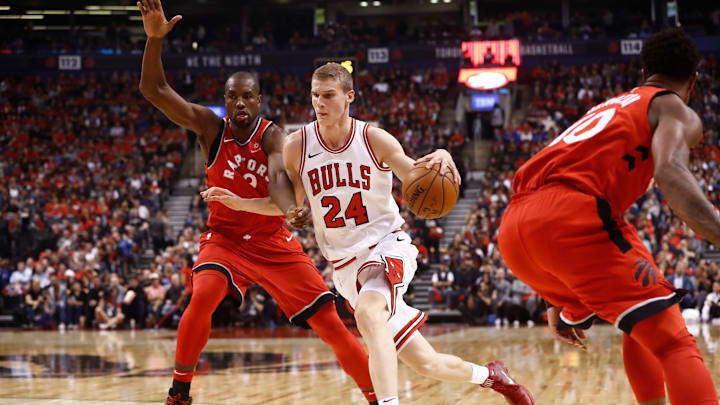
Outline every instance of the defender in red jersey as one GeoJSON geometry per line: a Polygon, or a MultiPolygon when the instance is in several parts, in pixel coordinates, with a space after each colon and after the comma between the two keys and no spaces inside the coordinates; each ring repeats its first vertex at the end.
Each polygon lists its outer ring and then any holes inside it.
{"type": "Polygon", "coordinates": [[[190,385],[199,356],[209,337],[212,312],[228,293],[240,301],[250,283],[259,283],[273,296],[292,323],[311,326],[324,341],[332,347],[342,367],[356,382],[369,402],[376,403],[368,368],[368,356],[359,342],[345,327],[335,311],[334,298],[311,261],[303,252],[301,245],[283,225],[286,216],[291,227],[304,227],[309,221],[309,211],[298,202],[292,185],[285,171],[282,153],[285,135],[281,128],[258,116],[261,100],[259,84],[255,76],[247,72],[239,72],[232,75],[225,84],[225,104],[228,116],[221,120],[208,108],[185,101],[165,81],[161,59],[162,39],[182,17],[177,16],[167,22],[159,0],[145,0],[138,3],[148,38],[144,54],[140,87],[144,96],[174,122],[196,133],[205,157],[208,188],[203,195],[209,202],[208,231],[201,235],[200,252],[191,273],[192,297],[179,325],[172,387],[165,404],[191,404],[190,385]],[[240,196],[233,200],[233,210],[223,205],[223,195],[240,196]]]}
{"type": "Polygon", "coordinates": [[[642,52],[644,85],[594,107],[518,170],[513,181],[514,195],[503,217],[498,236],[499,248],[509,268],[553,306],[548,310],[549,324],[562,341],[584,348],[582,329],[588,328],[596,317],[606,320],[624,332],[624,356],[626,371],[637,400],[643,404],[665,404],[665,385],[672,404],[717,404],[717,394],[693,337],[689,334],[676,304],[686,294],[667,282],[633,228],[621,216],[648,188],[653,177],[670,205],[697,233],[720,247],[720,221],[688,168],[689,149],[701,139],[702,127],[699,117],[686,105],[694,88],[699,57],[692,41],[681,29],[671,29],[654,35],[646,41],[642,52]]]}

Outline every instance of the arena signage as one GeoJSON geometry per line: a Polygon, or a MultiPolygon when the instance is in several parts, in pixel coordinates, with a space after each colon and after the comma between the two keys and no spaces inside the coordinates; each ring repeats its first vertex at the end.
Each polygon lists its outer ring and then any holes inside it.
{"type": "Polygon", "coordinates": [[[390,61],[389,52],[388,48],[368,48],[367,57],[368,63],[373,64],[387,63],[390,61]]]}
{"type": "Polygon", "coordinates": [[[471,99],[472,111],[489,111],[493,109],[499,102],[499,98],[498,94],[471,94],[471,99]]]}
{"type": "Polygon", "coordinates": [[[520,46],[520,54],[524,56],[528,56],[563,55],[574,55],[573,44],[571,43],[533,43],[529,44],[524,44],[520,46]]]}
{"type": "Polygon", "coordinates": [[[60,55],[58,58],[58,70],[82,70],[82,57],[79,55],[60,55]]]}
{"type": "Polygon", "coordinates": [[[477,90],[490,90],[503,87],[509,83],[517,80],[517,67],[493,67],[489,68],[464,68],[459,71],[458,83],[463,83],[468,87],[477,90]]]}
{"type": "Polygon", "coordinates": [[[231,55],[195,55],[186,57],[186,67],[191,68],[205,68],[242,67],[261,66],[262,62],[262,58],[261,55],[255,54],[235,54],[231,55]]]}
{"type": "Polygon", "coordinates": [[[641,52],[643,44],[643,39],[625,39],[620,41],[620,50],[622,55],[639,55],[641,52]]]}
{"type": "Polygon", "coordinates": [[[461,48],[456,46],[457,47],[435,47],[435,58],[440,59],[458,59],[462,58],[463,54],[461,48]]]}
{"type": "Polygon", "coordinates": [[[462,42],[461,47],[463,55],[471,61],[474,67],[485,63],[485,56],[489,53],[493,58],[490,63],[500,65],[504,64],[506,59],[510,56],[515,65],[521,65],[521,59],[520,44],[518,40],[503,40],[499,41],[482,41],[462,42]]]}

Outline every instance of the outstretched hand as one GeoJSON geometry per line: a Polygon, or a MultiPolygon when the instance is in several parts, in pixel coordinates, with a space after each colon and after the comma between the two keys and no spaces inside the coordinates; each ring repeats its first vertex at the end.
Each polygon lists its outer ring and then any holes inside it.
{"type": "Polygon", "coordinates": [[[176,23],[182,19],[182,15],[175,15],[169,22],[166,18],[160,0],[142,0],[137,2],[137,6],[142,15],[144,28],[147,36],[150,38],[163,38],[174,27],[176,23]]]}
{"type": "Polygon", "coordinates": [[[286,214],[286,221],[289,227],[296,229],[302,229],[309,225],[311,220],[310,211],[307,207],[303,206],[289,210],[286,214]]]}
{"type": "Polygon", "coordinates": [[[562,311],[562,307],[549,307],[547,311],[548,322],[548,326],[553,332],[557,338],[559,340],[565,343],[583,350],[587,350],[587,347],[583,340],[587,338],[586,337],[582,329],[578,328],[570,328],[562,331],[558,331],[557,328],[559,321],[560,312],[562,311]]]}
{"type": "Polygon", "coordinates": [[[451,173],[456,184],[461,185],[461,178],[452,157],[448,151],[443,149],[439,149],[416,160],[415,166],[423,165],[427,168],[432,168],[434,164],[439,163],[440,165],[440,172],[443,173],[449,172],[451,173]]]}
{"type": "Polygon", "coordinates": [[[242,210],[242,198],[236,195],[232,192],[226,189],[218,187],[210,187],[210,188],[200,193],[201,197],[207,202],[219,202],[231,209],[236,210],[242,210]]]}

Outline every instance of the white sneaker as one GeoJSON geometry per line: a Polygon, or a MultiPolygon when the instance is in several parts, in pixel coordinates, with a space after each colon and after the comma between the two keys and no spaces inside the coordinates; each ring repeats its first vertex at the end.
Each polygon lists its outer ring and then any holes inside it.
{"type": "Polygon", "coordinates": [[[520,324],[519,320],[514,320],[513,322],[513,326],[514,328],[518,328],[520,325],[520,324]]]}
{"type": "Polygon", "coordinates": [[[531,320],[528,320],[527,325],[528,328],[531,328],[535,326],[535,322],[531,320]]]}
{"type": "Polygon", "coordinates": [[[501,320],[498,318],[496,318],[494,322],[494,324],[496,328],[501,326],[501,320]]]}
{"type": "Polygon", "coordinates": [[[109,326],[105,323],[102,323],[98,324],[98,326],[100,330],[106,330],[108,327],[109,326]]]}
{"type": "Polygon", "coordinates": [[[63,331],[64,333],[66,329],[66,325],[62,323],[61,322],[58,326],[58,331],[62,333],[63,331]]]}

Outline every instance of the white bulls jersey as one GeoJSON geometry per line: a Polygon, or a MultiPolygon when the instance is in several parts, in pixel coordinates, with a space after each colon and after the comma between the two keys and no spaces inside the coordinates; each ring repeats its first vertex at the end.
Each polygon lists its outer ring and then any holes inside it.
{"type": "Polygon", "coordinates": [[[302,128],[302,154],[299,172],[311,207],[317,242],[324,256],[330,261],[345,258],[378,243],[383,237],[396,230],[404,223],[397,205],[392,196],[392,184],[393,174],[390,168],[381,164],[375,157],[367,139],[368,124],[351,118],[351,133],[346,144],[337,149],[331,149],[323,140],[317,120],[302,128]]]}

